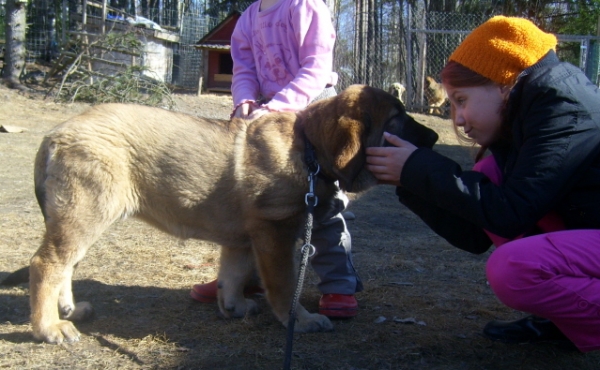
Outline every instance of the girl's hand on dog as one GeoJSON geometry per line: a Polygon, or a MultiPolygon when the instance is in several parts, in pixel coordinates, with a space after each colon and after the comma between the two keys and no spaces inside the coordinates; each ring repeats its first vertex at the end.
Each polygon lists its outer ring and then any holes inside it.
{"type": "Polygon", "coordinates": [[[261,107],[254,102],[245,102],[237,106],[232,115],[232,117],[240,118],[244,119],[253,120],[258,118],[270,112],[267,108],[261,107]]]}
{"type": "Polygon", "coordinates": [[[248,117],[249,120],[253,120],[258,118],[270,112],[267,108],[258,108],[260,109],[255,109],[248,117]]]}
{"type": "Polygon", "coordinates": [[[251,108],[251,103],[243,103],[236,107],[232,115],[232,117],[241,118],[245,118],[249,115],[251,108]]]}
{"type": "Polygon", "coordinates": [[[379,183],[400,186],[400,179],[403,167],[408,157],[418,148],[409,142],[401,139],[397,136],[384,132],[384,139],[394,146],[390,147],[370,147],[366,148],[367,160],[367,169],[372,172],[375,177],[379,180],[379,183]]]}
{"type": "Polygon", "coordinates": [[[252,117],[253,113],[262,110],[256,102],[252,101],[245,101],[237,106],[234,110],[231,116],[232,118],[253,119],[258,117],[252,117]]]}

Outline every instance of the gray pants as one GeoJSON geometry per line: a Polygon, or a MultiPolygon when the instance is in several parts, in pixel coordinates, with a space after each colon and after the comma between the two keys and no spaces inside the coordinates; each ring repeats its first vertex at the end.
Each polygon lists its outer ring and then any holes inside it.
{"type": "Polygon", "coordinates": [[[340,294],[352,294],[363,290],[363,285],[352,263],[351,248],[351,237],[341,212],[345,209],[349,201],[347,195],[339,189],[334,200],[334,207],[322,221],[314,224],[312,232],[311,244],[315,246],[316,252],[311,259],[311,266],[320,278],[319,289],[323,294],[335,293],[340,294]]]}
{"type": "MultiPolygon", "coordinates": [[[[315,245],[316,253],[311,259],[311,265],[320,279],[318,286],[319,290],[324,294],[334,293],[339,294],[352,294],[363,290],[363,285],[352,263],[351,248],[351,237],[341,212],[347,207],[349,200],[346,194],[338,189],[334,200],[334,207],[321,222],[315,223],[312,233],[311,244],[315,245]]],[[[312,102],[337,95],[334,87],[328,87],[312,102]]]]}

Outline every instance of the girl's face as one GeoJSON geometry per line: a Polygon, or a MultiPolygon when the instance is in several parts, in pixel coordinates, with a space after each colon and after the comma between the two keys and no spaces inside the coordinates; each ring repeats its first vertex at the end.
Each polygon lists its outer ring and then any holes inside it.
{"type": "Polygon", "coordinates": [[[444,85],[453,108],[454,124],[458,127],[462,128],[464,134],[481,146],[488,146],[495,142],[499,134],[502,121],[501,111],[505,103],[510,88],[494,84],[472,87],[453,87],[445,84],[444,85]]]}

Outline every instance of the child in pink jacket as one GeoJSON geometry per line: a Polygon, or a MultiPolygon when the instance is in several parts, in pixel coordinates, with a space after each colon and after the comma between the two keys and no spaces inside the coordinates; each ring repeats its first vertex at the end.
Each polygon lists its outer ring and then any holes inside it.
{"type": "Polygon", "coordinates": [[[269,111],[297,111],[304,108],[322,93],[326,86],[333,87],[337,81],[337,74],[332,71],[334,42],[336,37],[328,9],[322,0],[264,0],[253,3],[241,16],[232,35],[231,52],[234,63],[232,90],[236,116],[244,117],[256,110],[261,109],[263,113],[269,111]]]}
{"type": "MultiPolygon", "coordinates": [[[[329,10],[322,0],[261,0],[250,5],[238,20],[231,41],[231,54],[234,62],[232,88],[234,107],[232,117],[253,119],[270,112],[299,111],[313,101],[336,95],[334,87],[337,81],[337,74],[332,70],[334,45],[336,37],[329,10]]],[[[362,284],[353,266],[351,255],[351,238],[341,213],[348,204],[348,198],[342,191],[338,191],[334,204],[325,221],[314,225],[311,242],[316,247],[316,253],[311,260],[311,265],[320,278],[318,287],[322,294],[319,304],[319,313],[330,317],[347,318],[357,315],[358,306],[354,294],[362,289],[362,284]]],[[[192,298],[202,302],[216,301],[218,281],[208,283],[194,285],[191,294],[192,298]]],[[[256,287],[247,287],[246,293],[257,292],[256,287]]]]}

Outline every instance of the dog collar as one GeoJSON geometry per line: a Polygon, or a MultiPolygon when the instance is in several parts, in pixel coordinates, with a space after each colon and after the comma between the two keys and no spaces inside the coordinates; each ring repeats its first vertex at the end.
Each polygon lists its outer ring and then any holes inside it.
{"type": "Polygon", "coordinates": [[[331,183],[335,182],[336,180],[324,174],[319,165],[317,158],[315,149],[312,143],[308,139],[304,133],[305,150],[304,161],[307,166],[309,173],[317,174],[317,177],[320,178],[326,182],[331,183]]]}

